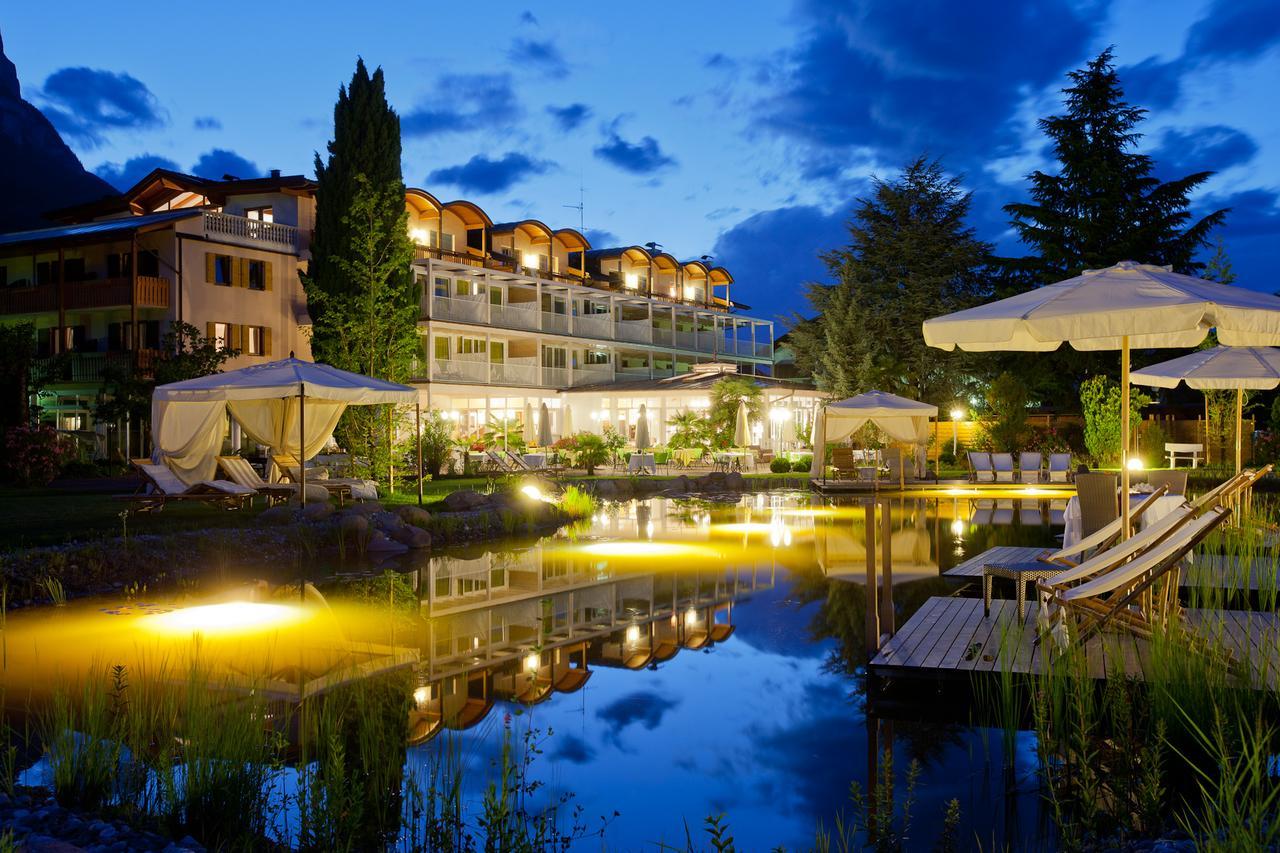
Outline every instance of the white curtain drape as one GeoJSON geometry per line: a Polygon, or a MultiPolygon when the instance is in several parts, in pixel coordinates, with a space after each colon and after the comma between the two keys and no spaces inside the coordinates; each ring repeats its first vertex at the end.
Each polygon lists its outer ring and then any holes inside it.
{"type": "Polygon", "coordinates": [[[215,478],[217,467],[216,457],[221,446],[226,424],[226,405],[225,401],[173,402],[152,399],[152,422],[153,442],[158,461],[165,461],[179,479],[188,485],[215,478]]]}
{"type": "MultiPolygon", "coordinates": [[[[827,444],[847,439],[869,422],[875,424],[892,440],[919,446],[926,445],[931,435],[930,419],[938,414],[936,407],[877,391],[871,391],[855,397],[819,408],[815,417],[813,432],[813,455],[810,473],[810,478],[822,478],[825,465],[825,450],[827,444]]],[[[921,453],[912,454],[919,475],[921,453]]]]}
{"type": "Polygon", "coordinates": [[[343,402],[307,399],[305,406],[305,418],[306,448],[299,447],[299,401],[297,396],[285,399],[265,400],[234,400],[227,403],[231,414],[252,440],[280,452],[294,455],[305,461],[314,457],[328,442],[347,404],[343,402]]]}

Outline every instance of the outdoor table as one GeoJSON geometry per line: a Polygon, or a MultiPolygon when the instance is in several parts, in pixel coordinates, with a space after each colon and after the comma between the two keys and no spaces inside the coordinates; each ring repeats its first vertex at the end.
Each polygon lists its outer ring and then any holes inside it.
{"type": "Polygon", "coordinates": [[[695,463],[701,459],[705,451],[701,448],[680,448],[672,451],[672,456],[679,467],[686,468],[692,467],[695,463]]]}
{"type": "Polygon", "coordinates": [[[725,472],[734,471],[741,471],[743,466],[743,460],[751,458],[751,451],[723,451],[715,454],[714,458],[716,470],[721,470],[725,472]]]}
{"type": "Polygon", "coordinates": [[[859,467],[856,469],[859,481],[873,482],[877,479],[879,470],[877,467],[872,466],[868,467],[859,467]]]}
{"type": "Polygon", "coordinates": [[[634,453],[630,455],[628,462],[628,473],[643,473],[656,474],[656,465],[654,455],[650,453],[634,453]]]}
{"type": "Polygon", "coordinates": [[[1013,580],[1016,588],[1016,602],[1019,623],[1025,620],[1026,586],[1041,580],[1052,578],[1066,568],[1066,566],[1054,566],[1038,561],[1016,562],[987,564],[983,566],[983,588],[984,618],[989,617],[990,606],[992,598],[992,577],[1001,577],[1013,580]]]}
{"type": "MultiPolygon", "coordinates": [[[[1069,499],[1063,515],[1064,523],[1063,548],[1070,548],[1082,540],[1082,522],[1078,497],[1074,496],[1069,499]]],[[[1166,516],[1175,510],[1185,502],[1185,497],[1181,495],[1162,495],[1142,516],[1139,523],[1142,529],[1166,516]]],[[[1129,497],[1131,512],[1143,501],[1151,497],[1149,493],[1132,492],[1129,497]]]]}
{"type": "Polygon", "coordinates": [[[523,460],[531,469],[540,469],[545,467],[546,461],[546,455],[543,453],[528,453],[523,455],[523,460]]]}

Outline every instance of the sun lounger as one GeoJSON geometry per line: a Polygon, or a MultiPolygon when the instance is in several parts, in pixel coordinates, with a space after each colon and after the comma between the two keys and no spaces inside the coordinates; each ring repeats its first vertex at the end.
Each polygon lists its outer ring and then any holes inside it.
{"type": "Polygon", "coordinates": [[[992,464],[992,457],[991,453],[971,451],[967,453],[971,471],[970,477],[972,481],[981,483],[986,482],[995,482],[995,474],[992,464]]]}
{"type": "Polygon", "coordinates": [[[991,459],[995,482],[1010,483],[1014,482],[1014,461],[1011,453],[991,453],[991,459]]]}
{"type": "Polygon", "coordinates": [[[1039,484],[1042,480],[1042,471],[1043,455],[1038,452],[1020,452],[1019,457],[1019,480],[1025,484],[1039,484]]]}
{"type": "Polygon", "coordinates": [[[1071,463],[1071,453],[1055,453],[1049,455],[1048,474],[1048,483],[1065,483],[1070,481],[1071,477],[1070,467],[1071,463]]]}
{"type": "Polygon", "coordinates": [[[502,452],[502,456],[509,461],[513,472],[519,472],[535,474],[550,474],[559,473],[561,469],[545,461],[539,466],[532,465],[521,455],[513,451],[508,450],[502,452]]]}
{"type": "Polygon", "coordinates": [[[242,508],[257,494],[256,490],[225,480],[214,480],[202,481],[187,487],[165,463],[156,463],[149,459],[132,459],[131,463],[144,479],[143,491],[129,495],[117,495],[117,499],[126,500],[136,503],[140,511],[159,511],[169,502],[202,502],[222,505],[229,509],[242,508]]]}
{"type": "MultiPolygon", "coordinates": [[[[337,497],[341,506],[347,498],[362,500],[377,500],[376,484],[368,480],[353,478],[335,478],[311,475],[306,478],[307,487],[314,485],[322,487],[332,496],[337,497]]],[[[293,454],[276,453],[271,456],[272,463],[278,470],[283,478],[292,483],[302,483],[302,466],[293,454]]]]}
{"type": "Polygon", "coordinates": [[[493,449],[485,449],[484,452],[485,461],[489,470],[508,474],[515,473],[519,473],[523,470],[510,460],[510,458],[493,449]]]}
{"type": "Polygon", "coordinates": [[[1165,486],[1169,494],[1180,495],[1185,495],[1189,471],[1185,470],[1152,470],[1147,473],[1147,482],[1154,487],[1165,486]]]}
{"type": "Polygon", "coordinates": [[[247,460],[239,456],[220,456],[217,461],[219,466],[229,479],[241,486],[253,489],[260,494],[266,495],[269,503],[288,500],[296,495],[299,487],[291,483],[269,483],[264,480],[247,460]]]}

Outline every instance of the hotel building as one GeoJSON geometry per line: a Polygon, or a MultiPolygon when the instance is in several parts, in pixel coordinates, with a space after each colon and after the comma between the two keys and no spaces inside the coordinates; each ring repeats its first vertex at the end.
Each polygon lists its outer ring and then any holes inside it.
{"type": "MultiPolygon", "coordinates": [[[[538,220],[496,223],[472,201],[442,202],[424,189],[406,193],[409,235],[417,247],[413,270],[421,286],[420,329],[422,344],[412,383],[421,388],[423,407],[442,410],[468,433],[498,418],[521,419],[547,405],[556,437],[570,416],[573,430],[633,427],[640,404],[647,405],[656,441],[663,441],[669,415],[708,404],[708,389],[724,373],[748,374],[764,387],[775,420],[799,410],[806,417],[816,394],[805,385],[773,379],[773,322],[748,316],[732,296],[732,273],[705,258],[680,260],[652,245],[597,248],[573,228],[553,229],[538,220]]],[[[44,417],[66,430],[90,431],[106,365],[117,364],[146,374],[157,355],[162,337],[175,322],[184,322],[241,353],[226,365],[229,370],[295,353],[309,357],[309,319],[299,273],[306,271],[315,210],[314,183],[302,176],[209,180],[161,169],[153,172],[121,196],[49,214],[61,226],[0,235],[0,322],[27,318],[36,324],[43,377],[40,404],[44,417]]]]}

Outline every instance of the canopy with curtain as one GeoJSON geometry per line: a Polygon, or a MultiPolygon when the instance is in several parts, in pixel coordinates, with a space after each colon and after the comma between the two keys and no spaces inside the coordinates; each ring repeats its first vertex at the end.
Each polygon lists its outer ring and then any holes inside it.
{"type": "Polygon", "coordinates": [[[938,407],[885,392],[872,390],[844,400],[826,404],[816,413],[813,431],[813,455],[810,477],[814,479],[821,478],[825,467],[825,444],[848,438],[869,422],[873,423],[887,434],[893,440],[916,445],[926,445],[930,436],[929,420],[938,416],[938,407]]]}
{"type": "Polygon", "coordinates": [[[157,455],[187,484],[213,478],[228,411],[253,441],[304,460],[314,457],[327,442],[347,405],[410,404],[417,402],[418,392],[410,387],[291,357],[282,360],[156,387],[152,402],[152,436],[157,455]]]}

